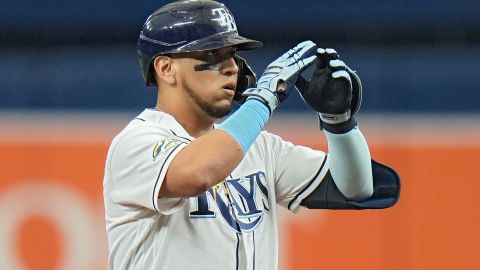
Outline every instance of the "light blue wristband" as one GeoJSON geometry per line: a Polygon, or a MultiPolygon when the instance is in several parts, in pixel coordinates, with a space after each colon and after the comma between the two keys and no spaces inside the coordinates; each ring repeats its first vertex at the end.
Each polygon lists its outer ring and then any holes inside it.
{"type": "Polygon", "coordinates": [[[254,99],[249,99],[235,112],[217,127],[217,128],[225,131],[231,135],[240,145],[245,153],[246,153],[258,136],[268,120],[270,115],[269,110],[261,101],[254,99]]]}

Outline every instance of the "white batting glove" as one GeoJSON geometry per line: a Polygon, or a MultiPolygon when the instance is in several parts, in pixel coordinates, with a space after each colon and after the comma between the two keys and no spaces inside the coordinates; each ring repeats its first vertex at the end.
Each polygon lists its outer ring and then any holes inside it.
{"type": "Polygon", "coordinates": [[[312,64],[315,59],[316,44],[311,41],[304,41],[288,51],[270,64],[259,79],[255,88],[250,88],[244,91],[243,94],[247,99],[256,99],[264,103],[269,108],[270,114],[281,103],[288,97],[295,84],[300,73],[312,65],[312,64]]]}

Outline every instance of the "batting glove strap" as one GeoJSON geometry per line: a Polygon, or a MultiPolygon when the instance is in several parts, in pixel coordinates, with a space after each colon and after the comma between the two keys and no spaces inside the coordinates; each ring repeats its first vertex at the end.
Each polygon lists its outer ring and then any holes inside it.
{"type": "MultiPolygon", "coordinates": [[[[334,117],[326,118],[325,119],[325,114],[318,113],[319,119],[320,129],[335,134],[343,134],[348,132],[355,128],[357,126],[357,122],[355,116],[350,116],[350,112],[348,112],[348,118],[346,116],[345,114],[341,115],[341,117],[337,117],[337,119],[343,118],[343,119],[347,118],[346,120],[344,121],[338,122],[334,122],[336,121],[331,119],[334,117]]],[[[332,116],[339,116],[337,115],[329,115],[332,116]]]]}
{"type": "Polygon", "coordinates": [[[261,101],[269,110],[270,116],[272,113],[275,109],[280,103],[280,101],[276,94],[276,92],[272,92],[268,89],[260,88],[249,88],[243,92],[243,95],[247,97],[247,100],[251,99],[255,99],[261,101]]]}
{"type": "Polygon", "coordinates": [[[336,114],[318,113],[318,114],[321,120],[326,123],[331,124],[337,124],[345,122],[349,120],[351,116],[351,113],[349,109],[348,111],[342,114],[336,114]]]}

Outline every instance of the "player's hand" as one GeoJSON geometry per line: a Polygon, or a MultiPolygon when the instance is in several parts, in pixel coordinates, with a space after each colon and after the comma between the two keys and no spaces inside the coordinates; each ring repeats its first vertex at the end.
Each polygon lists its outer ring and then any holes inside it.
{"type": "Polygon", "coordinates": [[[244,91],[243,94],[247,99],[257,99],[264,103],[269,108],[270,113],[281,103],[287,98],[294,86],[300,73],[312,65],[314,60],[316,57],[314,53],[316,49],[316,44],[311,41],[306,41],[299,44],[295,47],[284,54],[269,65],[259,79],[255,88],[250,88],[244,91]]]}
{"type": "Polygon", "coordinates": [[[325,49],[319,48],[317,51],[317,57],[314,63],[314,68],[311,80],[307,81],[301,74],[296,82],[296,86],[304,100],[309,106],[319,113],[321,128],[334,133],[343,133],[347,132],[356,126],[355,115],[358,111],[361,103],[362,91],[362,87],[360,79],[353,70],[346,66],[344,62],[339,59],[339,56],[334,49],[325,49]]]}

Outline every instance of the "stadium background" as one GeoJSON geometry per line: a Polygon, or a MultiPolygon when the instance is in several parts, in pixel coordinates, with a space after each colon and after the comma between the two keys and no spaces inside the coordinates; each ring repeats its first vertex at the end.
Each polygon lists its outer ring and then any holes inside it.
{"type": "MultiPolygon", "coordinates": [[[[281,269],[479,269],[480,225],[478,167],[480,163],[480,75],[480,3],[472,0],[456,1],[390,1],[386,4],[375,1],[224,1],[234,14],[241,34],[264,41],[264,49],[243,54],[257,73],[286,49],[305,39],[311,39],[323,47],[334,47],[352,68],[357,70],[364,84],[364,102],[359,116],[361,128],[368,140],[374,158],[395,168],[401,176],[403,187],[401,199],[395,207],[382,211],[302,211],[297,216],[283,211],[281,217],[281,269]]],[[[110,139],[143,108],[154,106],[155,90],[143,86],[135,49],[138,31],[148,15],[165,1],[45,1],[3,0],[0,6],[0,269],[105,269],[106,255],[102,194],[103,164],[110,139]]],[[[315,117],[295,93],[274,116],[267,129],[291,141],[326,150],[322,133],[317,130],[315,117]]]]}

